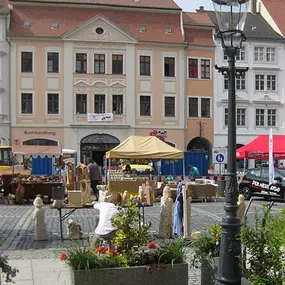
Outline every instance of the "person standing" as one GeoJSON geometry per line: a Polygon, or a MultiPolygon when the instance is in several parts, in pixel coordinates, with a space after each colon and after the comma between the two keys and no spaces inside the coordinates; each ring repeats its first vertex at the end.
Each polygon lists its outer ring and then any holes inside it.
{"type": "Polygon", "coordinates": [[[89,159],[88,164],[87,166],[89,179],[91,183],[91,187],[93,192],[95,196],[97,201],[98,201],[99,197],[99,191],[97,188],[97,184],[98,186],[100,176],[98,164],[91,159],[89,159]]]}
{"type": "Polygon", "coordinates": [[[199,175],[200,177],[200,174],[198,168],[192,165],[189,165],[188,170],[189,168],[189,175],[191,180],[194,181],[199,175]]]}

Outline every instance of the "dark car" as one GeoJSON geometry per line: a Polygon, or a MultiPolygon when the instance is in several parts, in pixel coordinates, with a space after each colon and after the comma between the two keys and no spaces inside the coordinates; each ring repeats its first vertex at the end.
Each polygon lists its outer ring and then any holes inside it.
{"type": "Polygon", "coordinates": [[[245,174],[239,186],[239,192],[244,195],[247,200],[251,198],[251,196],[263,196],[267,198],[280,198],[285,202],[285,169],[277,168],[274,169],[274,182],[271,184],[269,184],[269,167],[263,167],[251,169],[245,174]]]}

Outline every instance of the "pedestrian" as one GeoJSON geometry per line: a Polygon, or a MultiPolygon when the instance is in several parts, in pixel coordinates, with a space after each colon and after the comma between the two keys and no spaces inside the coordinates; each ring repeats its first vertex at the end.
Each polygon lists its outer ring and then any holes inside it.
{"type": "Polygon", "coordinates": [[[100,176],[98,164],[91,159],[90,160],[89,158],[87,167],[88,171],[88,176],[91,183],[91,187],[96,198],[96,201],[98,201],[99,197],[99,192],[97,188],[97,184],[98,186],[100,176]]]}
{"type": "Polygon", "coordinates": [[[189,172],[189,177],[191,181],[194,181],[198,176],[199,178],[200,174],[198,168],[192,165],[190,165],[188,166],[189,172]]]}

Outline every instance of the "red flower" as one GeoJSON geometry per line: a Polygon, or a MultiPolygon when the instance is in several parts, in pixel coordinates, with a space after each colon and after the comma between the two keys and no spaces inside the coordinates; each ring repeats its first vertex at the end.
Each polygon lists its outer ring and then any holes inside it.
{"type": "Polygon", "coordinates": [[[99,248],[95,248],[94,251],[96,251],[100,254],[101,252],[102,254],[106,253],[107,249],[108,248],[102,247],[97,247],[99,248]]]}
{"type": "Polygon", "coordinates": [[[118,256],[120,254],[118,252],[111,249],[107,252],[110,254],[114,256],[118,256]]]}
{"type": "Polygon", "coordinates": [[[148,248],[151,249],[155,249],[156,247],[155,243],[151,242],[148,244],[148,248]]]}
{"type": "Polygon", "coordinates": [[[60,256],[60,260],[62,260],[62,261],[67,259],[67,255],[64,253],[63,252],[60,256]]]}

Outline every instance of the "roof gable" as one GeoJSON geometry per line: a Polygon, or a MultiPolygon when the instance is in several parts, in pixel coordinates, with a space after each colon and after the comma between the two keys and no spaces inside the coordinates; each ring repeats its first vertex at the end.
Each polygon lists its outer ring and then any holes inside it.
{"type": "Polygon", "coordinates": [[[102,15],[99,14],[76,27],[65,33],[61,36],[63,40],[82,41],[96,41],[105,42],[103,41],[110,42],[130,42],[135,43],[137,40],[128,33],[124,31],[117,25],[102,15]],[[102,29],[103,33],[101,34],[97,32],[98,29],[102,29]]]}

